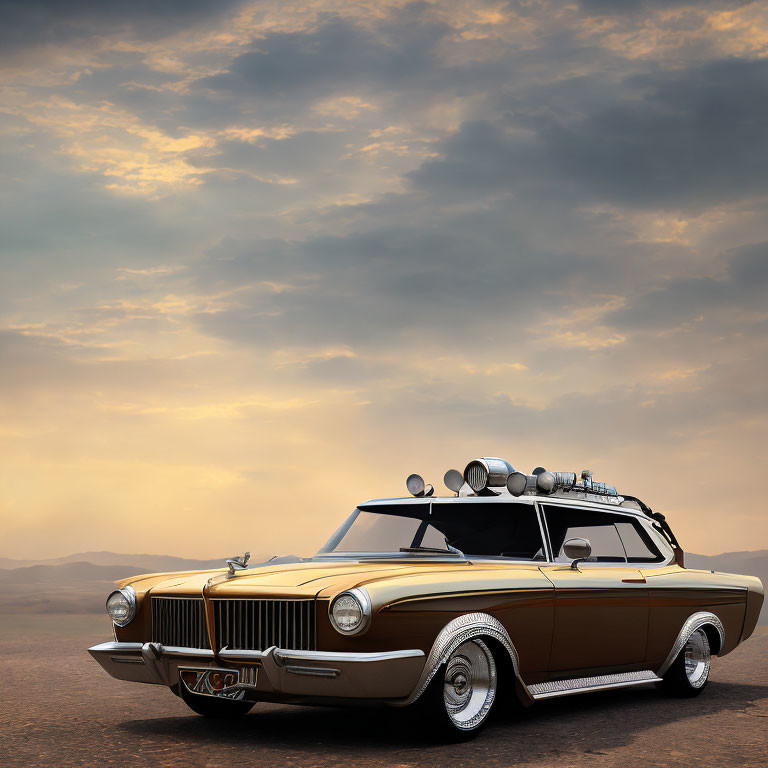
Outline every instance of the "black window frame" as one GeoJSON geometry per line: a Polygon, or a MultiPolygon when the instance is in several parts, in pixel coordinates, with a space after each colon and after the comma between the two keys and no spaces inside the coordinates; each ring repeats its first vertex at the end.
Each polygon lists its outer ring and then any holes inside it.
{"type": "MultiPolygon", "coordinates": [[[[556,504],[541,502],[539,505],[541,522],[543,526],[550,551],[551,563],[559,563],[557,559],[559,550],[563,543],[556,549],[554,545],[547,514],[548,509],[573,512],[576,521],[576,514],[583,513],[590,515],[604,515],[613,521],[613,526],[624,553],[624,560],[615,559],[586,562],[583,564],[591,566],[618,566],[622,565],[631,566],[656,566],[666,564],[669,558],[659,548],[642,523],[635,515],[623,513],[617,510],[556,504]],[[627,546],[616,523],[619,522],[631,524],[648,550],[657,554],[651,558],[634,558],[630,559],[627,553],[627,546]]],[[[588,527],[587,525],[575,526],[572,527],[588,527]]]]}
{"type": "Polygon", "coordinates": [[[397,516],[401,512],[408,512],[405,516],[422,522],[412,539],[411,546],[418,546],[430,522],[433,507],[445,507],[446,511],[458,503],[468,513],[475,505],[500,507],[515,506],[526,509],[530,515],[531,531],[535,536],[539,546],[540,557],[535,557],[479,554],[469,551],[465,553],[467,558],[475,561],[482,560],[491,560],[497,562],[522,562],[538,564],[546,564],[550,562],[549,542],[540,511],[536,504],[518,500],[475,499],[459,502],[457,498],[434,498],[415,501],[403,502],[394,498],[391,503],[364,503],[357,506],[349,516],[337,529],[315,556],[345,556],[386,554],[397,555],[390,552],[367,552],[335,551],[335,547],[343,540],[360,513],[374,513],[397,516]]]}

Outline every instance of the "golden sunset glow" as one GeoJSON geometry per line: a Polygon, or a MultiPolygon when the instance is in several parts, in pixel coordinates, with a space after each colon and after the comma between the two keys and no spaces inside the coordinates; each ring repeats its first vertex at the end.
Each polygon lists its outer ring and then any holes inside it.
{"type": "Polygon", "coordinates": [[[52,557],[79,551],[147,552],[202,557],[312,553],[358,501],[405,493],[405,476],[418,471],[443,494],[442,475],[480,455],[501,456],[526,472],[538,465],[565,472],[586,469],[666,514],[685,549],[705,553],[768,547],[768,514],[753,498],[765,465],[768,295],[768,199],[765,89],[768,84],[768,13],[764,4],[654,3],[618,10],[606,3],[340,2],[179,4],[166,15],[127,3],[121,17],[51,8],[47,29],[23,27],[0,45],[0,253],[0,557],[52,557]]]}

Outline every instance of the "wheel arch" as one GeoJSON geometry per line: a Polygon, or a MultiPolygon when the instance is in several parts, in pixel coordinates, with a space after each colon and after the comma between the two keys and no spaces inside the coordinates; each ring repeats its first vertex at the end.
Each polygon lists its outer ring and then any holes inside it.
{"type": "Polygon", "coordinates": [[[718,655],[722,647],[723,639],[715,626],[710,623],[708,623],[701,626],[707,636],[709,642],[711,654],[715,656],[718,655]]]}
{"type": "Polygon", "coordinates": [[[508,633],[499,620],[487,613],[476,612],[461,615],[448,622],[438,634],[427,657],[422,674],[405,704],[411,704],[421,697],[440,668],[460,644],[472,639],[480,639],[486,642],[493,653],[496,661],[514,682],[517,695],[526,703],[532,700],[520,678],[518,653],[508,633]]]}
{"type": "Polygon", "coordinates": [[[718,655],[725,643],[725,629],[721,621],[713,612],[697,612],[690,616],[684,623],[665,661],[657,671],[657,676],[662,677],[668,670],[693,633],[700,628],[706,633],[712,655],[718,655]]]}

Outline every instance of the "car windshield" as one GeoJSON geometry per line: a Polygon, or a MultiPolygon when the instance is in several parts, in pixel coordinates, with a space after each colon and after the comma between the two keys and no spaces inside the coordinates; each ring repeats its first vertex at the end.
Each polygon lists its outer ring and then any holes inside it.
{"type": "Polygon", "coordinates": [[[408,551],[412,553],[437,554],[441,552],[451,556],[493,557],[532,560],[544,560],[544,553],[536,511],[532,505],[516,503],[486,503],[473,501],[469,503],[432,502],[365,506],[356,509],[334,534],[318,554],[333,554],[392,555],[408,551]]]}

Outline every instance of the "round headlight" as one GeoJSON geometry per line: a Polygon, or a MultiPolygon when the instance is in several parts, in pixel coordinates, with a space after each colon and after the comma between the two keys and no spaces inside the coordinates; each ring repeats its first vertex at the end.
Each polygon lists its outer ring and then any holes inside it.
{"type": "Polygon", "coordinates": [[[371,603],[367,592],[358,588],[341,594],[332,602],[329,613],[334,628],[342,634],[351,635],[358,634],[364,631],[369,624],[371,613],[371,603]]]}
{"type": "Polygon", "coordinates": [[[136,611],[136,593],[132,586],[128,586],[112,592],[107,599],[106,604],[106,610],[112,620],[116,625],[121,627],[127,625],[135,617],[136,611]]]}

